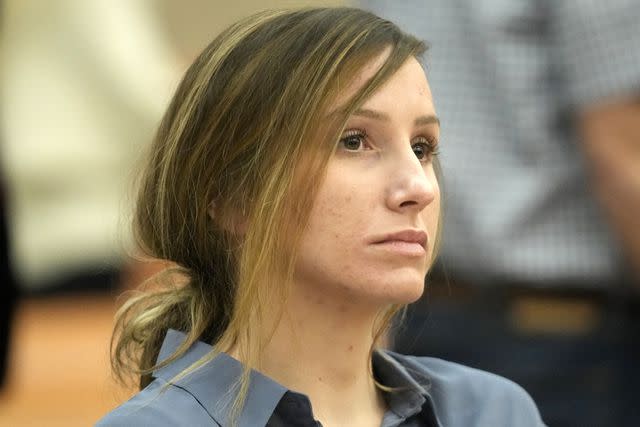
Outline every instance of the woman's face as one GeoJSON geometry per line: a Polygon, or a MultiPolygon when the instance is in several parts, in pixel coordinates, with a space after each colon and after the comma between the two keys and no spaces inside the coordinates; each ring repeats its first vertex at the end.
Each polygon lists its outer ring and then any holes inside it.
{"type": "MultiPolygon", "coordinates": [[[[412,57],[350,117],[335,153],[329,163],[325,179],[321,184],[311,212],[308,226],[304,232],[294,278],[296,287],[319,302],[324,299],[337,297],[344,302],[368,302],[377,305],[412,302],[421,296],[425,276],[431,262],[438,223],[440,196],[432,161],[439,135],[439,125],[435,113],[431,92],[422,67],[412,57]]],[[[344,96],[351,96],[375,73],[384,59],[383,55],[365,67],[344,96]]],[[[341,108],[341,100],[336,100],[332,109],[341,108]]]]}

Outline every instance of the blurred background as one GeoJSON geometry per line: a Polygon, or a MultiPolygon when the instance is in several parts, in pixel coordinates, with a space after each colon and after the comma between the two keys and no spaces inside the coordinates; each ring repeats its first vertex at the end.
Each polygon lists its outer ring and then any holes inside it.
{"type": "Polygon", "coordinates": [[[134,392],[111,380],[108,358],[112,321],[123,291],[133,289],[161,265],[137,262],[127,255],[134,252],[128,227],[132,181],[138,169],[137,164],[185,68],[219,31],[243,16],[265,8],[352,4],[371,9],[433,44],[427,55],[427,72],[442,122],[445,216],[443,258],[428,279],[426,297],[412,308],[407,325],[395,338],[395,348],[407,353],[434,355],[498,373],[520,382],[533,396],[550,426],[638,425],[640,402],[634,390],[640,378],[640,125],[640,63],[636,25],[640,15],[637,2],[583,0],[579,9],[570,8],[571,2],[521,1],[272,1],[140,0],[0,0],[0,91],[0,426],[88,426],[134,392]]]}
{"type": "Polygon", "coordinates": [[[108,361],[109,341],[118,294],[134,287],[156,267],[134,262],[127,255],[132,249],[126,220],[130,207],[130,184],[135,175],[137,163],[185,69],[216,34],[240,17],[265,8],[311,5],[338,5],[340,1],[275,1],[239,0],[232,2],[196,0],[2,0],[1,5],[0,181],[2,202],[1,340],[2,384],[0,390],[0,426],[88,426],[132,393],[111,380],[108,361]]]}

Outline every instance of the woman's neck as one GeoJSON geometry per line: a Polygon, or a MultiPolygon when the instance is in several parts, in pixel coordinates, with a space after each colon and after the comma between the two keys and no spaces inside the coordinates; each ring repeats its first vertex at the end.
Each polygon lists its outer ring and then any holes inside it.
{"type": "Polygon", "coordinates": [[[386,408],[385,402],[370,373],[370,352],[373,342],[372,332],[377,310],[372,307],[366,309],[359,305],[346,302],[335,303],[327,296],[298,295],[293,294],[288,301],[287,307],[275,330],[272,338],[263,351],[259,369],[268,376],[292,390],[306,394],[311,401],[315,417],[326,426],[370,426],[379,425],[386,408]]]}

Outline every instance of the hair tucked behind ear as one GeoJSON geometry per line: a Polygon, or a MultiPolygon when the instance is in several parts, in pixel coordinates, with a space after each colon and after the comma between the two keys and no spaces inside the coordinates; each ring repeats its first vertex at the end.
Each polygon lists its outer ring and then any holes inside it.
{"type": "Polygon", "coordinates": [[[120,377],[132,372],[141,376],[140,387],[148,385],[164,335],[170,327],[186,332],[187,340],[165,364],[184,353],[197,339],[205,339],[221,351],[237,344],[246,369],[236,404],[240,405],[247,393],[249,369],[255,367],[269,327],[262,322],[267,311],[282,309],[293,274],[300,236],[306,225],[317,188],[349,115],[409,59],[424,52],[425,44],[399,30],[395,25],[363,10],[344,8],[316,8],[291,11],[263,12],[236,23],[217,37],[193,63],[177,90],[156,134],[140,183],[134,219],[135,234],[140,247],[148,256],[171,261],[178,267],[164,273],[165,290],[135,296],[119,310],[113,344],[113,368],[120,377]],[[362,68],[385,49],[390,53],[377,73],[338,111],[327,117],[327,107],[354,79],[362,68]],[[213,219],[209,214],[211,204],[215,205],[213,219]]]}

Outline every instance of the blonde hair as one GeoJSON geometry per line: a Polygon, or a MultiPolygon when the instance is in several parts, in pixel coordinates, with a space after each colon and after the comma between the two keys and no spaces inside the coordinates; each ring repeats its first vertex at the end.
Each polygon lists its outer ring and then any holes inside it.
{"type": "MultiPolygon", "coordinates": [[[[114,372],[122,379],[131,373],[140,376],[140,389],[149,384],[153,370],[178,358],[197,340],[205,340],[221,351],[239,343],[246,369],[236,404],[241,406],[247,391],[249,369],[255,368],[268,331],[262,323],[265,311],[282,306],[292,279],[299,238],[307,222],[316,189],[349,115],[357,108],[410,57],[418,57],[425,49],[424,43],[398,29],[394,24],[362,10],[347,8],[314,8],[289,11],[266,11],[244,19],[221,33],[198,57],[185,74],[157,131],[141,180],[133,223],[137,243],[148,256],[172,261],[177,266],[166,273],[180,278],[166,289],[132,298],[119,311],[112,343],[114,372]],[[390,52],[379,71],[328,122],[327,109],[365,65],[386,49],[390,52]],[[185,341],[173,356],[156,366],[161,341],[169,327],[187,333],[185,341]]],[[[382,314],[374,335],[381,336],[398,306],[382,314]]]]}

